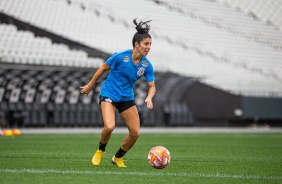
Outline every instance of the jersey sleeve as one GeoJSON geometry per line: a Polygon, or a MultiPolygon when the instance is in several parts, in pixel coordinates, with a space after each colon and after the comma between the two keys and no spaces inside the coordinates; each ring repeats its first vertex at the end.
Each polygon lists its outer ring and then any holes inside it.
{"type": "Polygon", "coordinates": [[[147,66],[147,69],[144,75],[146,79],[147,82],[151,82],[155,80],[154,71],[152,64],[151,66],[150,64],[148,68],[147,66]]]}
{"type": "Polygon", "coordinates": [[[114,53],[111,57],[107,59],[106,64],[110,66],[111,69],[115,69],[118,63],[117,61],[118,55],[117,53],[114,53]]]}

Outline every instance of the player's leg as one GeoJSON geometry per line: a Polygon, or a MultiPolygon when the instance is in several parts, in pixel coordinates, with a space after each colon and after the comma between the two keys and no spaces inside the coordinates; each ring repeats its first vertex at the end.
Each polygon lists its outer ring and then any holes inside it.
{"type": "Polygon", "coordinates": [[[101,133],[100,138],[101,143],[106,144],[107,144],[111,137],[113,131],[115,127],[115,114],[116,108],[111,103],[107,102],[101,102],[100,106],[101,106],[102,115],[103,119],[104,126],[101,133]]]}
{"type": "Polygon", "coordinates": [[[120,113],[122,119],[128,128],[129,132],[129,133],[124,139],[120,148],[114,156],[113,155],[112,162],[117,165],[119,166],[117,167],[126,167],[123,162],[122,158],[127,151],[131,149],[137,140],[139,136],[140,132],[140,121],[138,112],[136,107],[135,105],[120,113]]]}
{"type": "Polygon", "coordinates": [[[128,109],[124,111],[120,114],[122,119],[127,127],[129,131],[129,133],[124,139],[122,143],[121,148],[126,151],[130,150],[133,146],[137,140],[140,134],[140,121],[138,111],[136,107],[137,106],[133,106],[128,109]]]}
{"type": "Polygon", "coordinates": [[[95,153],[92,159],[92,163],[95,167],[96,166],[100,165],[101,161],[102,158],[105,153],[105,148],[107,144],[111,137],[113,131],[115,127],[115,111],[116,109],[111,103],[103,101],[100,104],[104,125],[104,126],[101,133],[100,138],[99,148],[95,153]]]}

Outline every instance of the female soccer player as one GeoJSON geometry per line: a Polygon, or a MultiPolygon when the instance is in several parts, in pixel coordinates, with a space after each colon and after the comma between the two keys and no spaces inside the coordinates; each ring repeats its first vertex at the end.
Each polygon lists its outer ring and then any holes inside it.
{"type": "Polygon", "coordinates": [[[115,111],[118,110],[122,119],[130,132],[128,134],[123,140],[120,148],[112,158],[112,163],[117,165],[119,167],[125,167],[122,157],[131,149],[139,137],[140,131],[140,121],[137,109],[134,100],[134,83],[143,76],[145,77],[149,87],[148,93],[145,101],[147,104],[147,108],[152,109],[153,107],[152,99],[156,92],[154,80],[155,80],[153,67],[149,60],[146,57],[151,49],[152,39],[149,33],[150,27],[148,23],[151,21],[142,22],[141,20],[138,24],[134,18],[133,22],[136,26],[137,31],[133,37],[132,43],[133,45],[133,49],[126,50],[121,52],[115,53],[97,70],[88,84],[81,87],[81,94],[88,94],[98,79],[102,76],[104,72],[110,70],[110,73],[102,85],[100,93],[100,102],[99,102],[102,114],[104,125],[100,137],[100,141],[98,150],[95,153],[92,159],[92,164],[95,166],[99,166],[101,162],[102,158],[105,153],[105,147],[110,139],[115,126],[115,111]]]}

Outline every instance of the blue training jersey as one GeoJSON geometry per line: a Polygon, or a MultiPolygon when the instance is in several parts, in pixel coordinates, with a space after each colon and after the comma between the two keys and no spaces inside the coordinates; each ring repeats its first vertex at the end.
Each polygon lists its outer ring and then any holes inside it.
{"type": "Polygon", "coordinates": [[[153,67],[149,60],[144,56],[141,59],[139,64],[135,65],[132,58],[132,48],[121,52],[115,53],[106,61],[106,64],[110,66],[110,72],[108,76],[102,85],[100,95],[111,98],[113,101],[117,102],[133,100],[134,98],[134,86],[135,82],[143,76],[145,77],[147,82],[151,82],[155,80],[153,67]]]}

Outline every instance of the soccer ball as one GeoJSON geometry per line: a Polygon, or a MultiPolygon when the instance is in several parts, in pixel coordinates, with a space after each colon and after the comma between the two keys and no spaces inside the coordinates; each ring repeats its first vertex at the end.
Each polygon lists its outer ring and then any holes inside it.
{"type": "Polygon", "coordinates": [[[165,147],[161,146],[156,146],[151,149],[148,154],[148,161],[150,165],[157,169],[162,169],[166,167],[170,162],[170,157],[171,159],[170,153],[165,147]]]}

